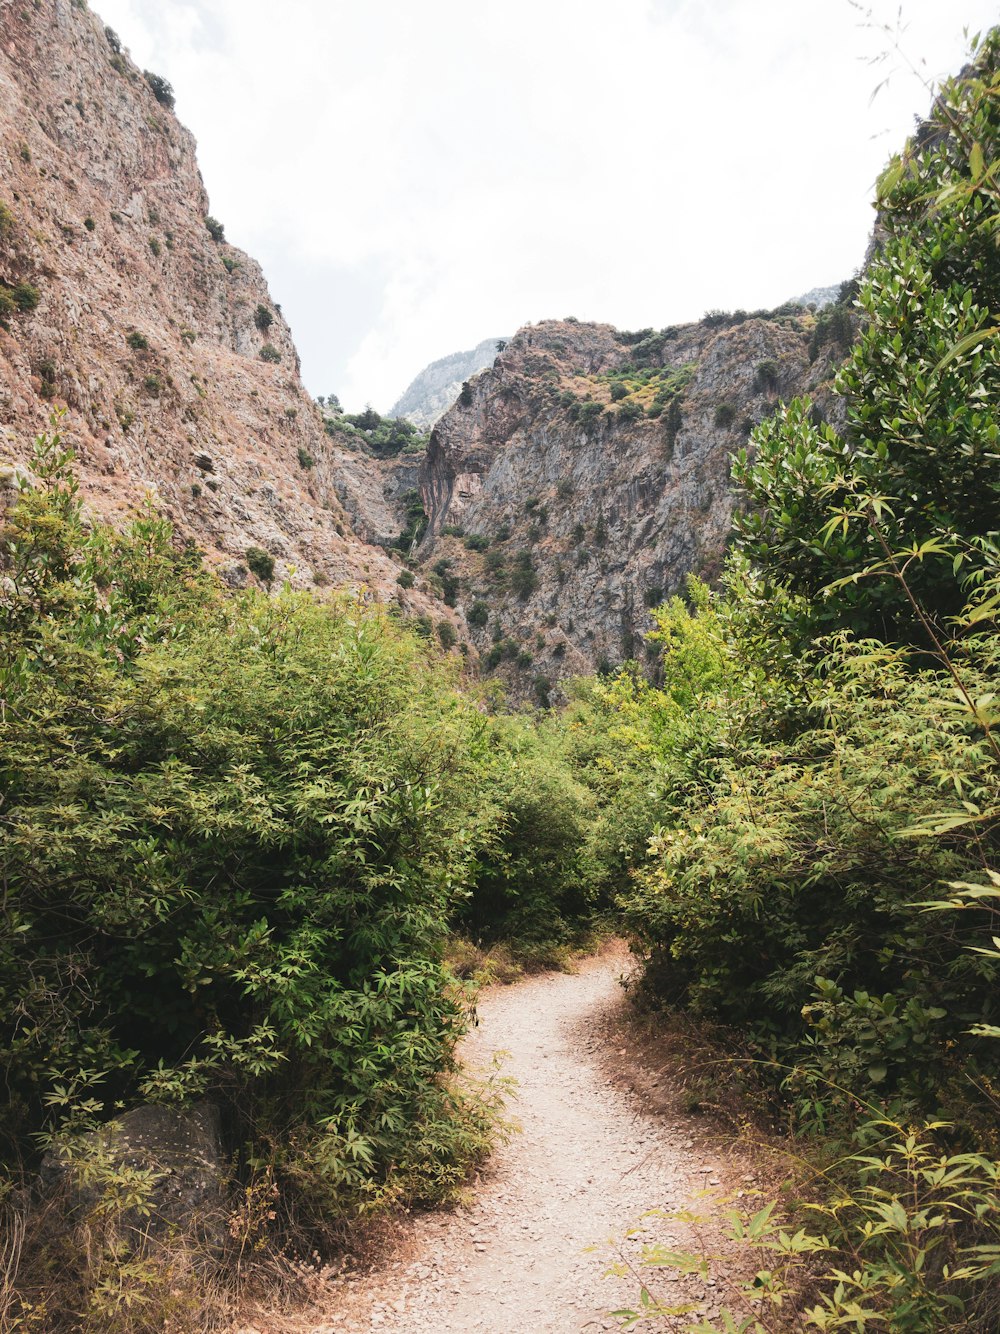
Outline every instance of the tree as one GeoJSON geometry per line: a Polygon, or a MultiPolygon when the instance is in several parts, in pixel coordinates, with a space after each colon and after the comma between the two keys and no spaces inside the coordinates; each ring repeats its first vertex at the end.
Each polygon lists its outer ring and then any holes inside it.
{"type": "Polygon", "coordinates": [[[763,575],[765,605],[780,606],[779,592],[805,599],[807,607],[792,632],[802,637],[837,627],[887,640],[926,646],[929,632],[909,599],[913,595],[936,635],[947,635],[967,599],[968,583],[996,563],[995,542],[1000,527],[1000,431],[995,410],[1000,397],[1000,347],[993,313],[1000,307],[1000,273],[994,236],[1000,221],[1000,195],[986,163],[995,163],[1000,147],[1000,43],[994,32],[983,45],[972,70],[944,86],[923,129],[881,176],[878,197],[884,239],[858,295],[864,330],[836,384],[847,405],[847,427],[841,432],[813,421],[807,402],[798,399],[754,432],[754,458],[742,450],[733,469],[745,501],[737,523],[738,543],[763,575]],[[897,577],[905,565],[909,594],[897,577]]]}

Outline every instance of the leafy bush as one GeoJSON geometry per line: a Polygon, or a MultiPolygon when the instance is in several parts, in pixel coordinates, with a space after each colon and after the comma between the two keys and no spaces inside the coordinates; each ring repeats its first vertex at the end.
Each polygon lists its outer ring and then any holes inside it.
{"type": "Polygon", "coordinates": [[[225,241],[224,228],[223,224],[209,214],[204,220],[206,229],[214,242],[221,243],[225,241]]]}
{"type": "Polygon", "coordinates": [[[727,430],[731,427],[736,418],[736,408],[730,403],[724,402],[717,405],[714,412],[713,420],[716,428],[727,430]]]}
{"type": "Polygon", "coordinates": [[[297,447],[297,457],[299,465],[303,470],[309,470],[315,466],[315,460],[311,453],[303,446],[297,447]]]}
{"type": "Polygon", "coordinates": [[[281,362],[281,354],[276,347],[270,343],[265,343],[261,348],[259,352],[260,359],[268,363],[276,364],[281,362]]]}
{"type": "MultiPolygon", "coordinates": [[[[985,236],[1000,213],[1000,199],[990,180],[976,177],[971,145],[988,155],[997,139],[995,92],[979,76],[950,85],[932,114],[933,133],[925,144],[913,146],[890,166],[879,183],[880,216],[885,219],[885,238],[857,298],[865,320],[859,340],[837,382],[847,408],[847,432],[812,423],[808,402],[796,401],[755,432],[756,461],[741,451],[735,472],[748,509],[738,528],[739,543],[777,594],[778,587],[807,600],[810,616],[799,628],[800,638],[839,627],[930,648],[929,635],[892,568],[906,562],[911,590],[929,620],[930,634],[947,639],[966,599],[965,579],[980,577],[991,559],[981,543],[998,529],[1000,470],[986,461],[996,455],[1000,429],[986,405],[1000,394],[1000,342],[992,331],[1000,286],[985,236]],[[919,293],[919,315],[913,318],[914,293],[919,293]],[[835,599],[822,591],[837,583],[835,599]]],[[[993,36],[980,56],[987,70],[997,61],[993,36]]]]}
{"type": "Polygon", "coordinates": [[[175,98],[174,91],[171,85],[165,78],[147,70],[142,73],[154,96],[159,103],[171,109],[175,107],[175,98]]]}
{"type": "Polygon", "coordinates": [[[510,571],[510,586],[513,592],[522,600],[526,599],[537,589],[539,580],[530,552],[522,551],[516,555],[510,571]]]}
{"type": "Polygon", "coordinates": [[[149,342],[145,335],[137,331],[131,331],[126,338],[126,342],[129,347],[134,350],[148,350],[149,346],[149,342]]]}
{"type": "Polygon", "coordinates": [[[412,588],[415,582],[415,578],[412,572],[408,570],[402,570],[397,576],[396,582],[401,588],[406,589],[412,588]]]}
{"type": "Polygon", "coordinates": [[[266,305],[258,304],[254,316],[254,323],[257,329],[264,333],[268,331],[273,323],[274,318],[273,313],[266,305]]]}
{"type": "Polygon", "coordinates": [[[11,287],[0,284],[0,319],[19,313],[28,313],[36,308],[40,299],[40,294],[36,288],[27,282],[20,282],[11,287]]]}
{"type": "Polygon", "coordinates": [[[476,600],[472,605],[467,615],[468,624],[473,627],[484,627],[488,624],[489,616],[489,607],[487,603],[481,600],[476,600]]]}
{"type": "Polygon", "coordinates": [[[170,525],[150,514],[120,534],[84,520],[59,437],[42,443],[33,467],[42,489],[20,492],[2,536],[6,578],[0,598],[0,671],[6,707],[0,718],[5,932],[0,939],[1,1063],[7,1093],[0,1128],[6,1165],[32,1150],[37,1131],[84,1128],[134,1100],[213,1097],[226,1103],[236,1143],[249,1139],[282,1181],[284,1207],[316,1219],[414,1196],[445,1196],[484,1143],[485,1117],[448,1082],[463,1007],[439,960],[447,913],[471,888],[478,855],[506,826],[502,805],[479,783],[482,718],[459,701],[416,642],[375,609],[352,603],[315,603],[300,595],[223,594],[190,550],[175,545],[170,525]]]}
{"type": "Polygon", "coordinates": [[[251,572],[263,583],[270,584],[274,578],[275,564],[273,556],[264,549],[257,546],[250,546],[246,552],[246,559],[247,565],[251,572]]]}

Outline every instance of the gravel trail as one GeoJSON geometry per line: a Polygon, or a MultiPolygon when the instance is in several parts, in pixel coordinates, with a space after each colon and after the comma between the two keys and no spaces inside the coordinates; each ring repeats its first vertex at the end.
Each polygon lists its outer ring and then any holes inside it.
{"type": "MultiPolygon", "coordinates": [[[[510,987],[489,989],[479,1000],[479,1026],[463,1044],[465,1063],[486,1068],[495,1052],[506,1052],[501,1072],[518,1082],[509,1110],[522,1130],[495,1153],[476,1184],[469,1207],[417,1216],[402,1256],[374,1272],[338,1282],[340,1294],[313,1333],[381,1330],[413,1334],[509,1334],[606,1330],[620,1327],[608,1314],[618,1306],[636,1304],[638,1284],[634,1278],[604,1278],[611,1255],[586,1250],[637,1226],[646,1210],[684,1207],[697,1192],[720,1187],[725,1163],[697,1143],[683,1119],[653,1116],[608,1074],[607,1028],[624,999],[617,979],[629,963],[626,953],[613,950],[583,962],[577,974],[547,973],[510,987]]],[[[654,1286],[673,1301],[693,1301],[701,1315],[715,1315],[722,1293],[715,1280],[671,1279],[661,1274],[654,1286]]],[[[646,1235],[627,1244],[636,1255],[644,1239],[672,1240],[693,1248],[698,1242],[680,1224],[648,1219],[646,1235]]]]}

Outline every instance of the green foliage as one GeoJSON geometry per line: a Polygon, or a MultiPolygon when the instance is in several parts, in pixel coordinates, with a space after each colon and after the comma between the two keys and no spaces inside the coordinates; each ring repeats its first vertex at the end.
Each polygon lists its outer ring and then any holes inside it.
{"type": "MultiPolygon", "coordinates": [[[[593,864],[615,872],[611,849],[629,849],[619,873],[638,866],[618,901],[646,957],[646,990],[727,1025],[757,1054],[796,1130],[847,1137],[868,1147],[825,1169],[832,1195],[820,1203],[824,1231],[775,1232],[770,1205],[751,1222],[786,1255],[827,1254],[830,1263],[805,1318],[812,1328],[868,1331],[991,1330],[996,1327],[997,1191],[995,1092],[1000,1075],[996,976],[1000,940],[983,920],[995,913],[1000,819],[1000,739],[997,735],[1000,471],[994,411],[1000,380],[995,244],[998,193],[990,171],[1000,134],[998,34],[991,34],[965,77],[941,91],[929,126],[879,184],[886,238],[857,295],[864,328],[838,381],[849,419],[843,435],[817,420],[808,403],[794,402],[761,426],[735,468],[747,501],[723,601],[696,596],[657,614],[664,682],[658,691],[621,673],[589,698],[591,730],[609,759],[590,779],[602,814],[593,864]],[[634,800],[628,751],[645,759],[647,804],[634,800]],[[643,864],[643,819],[656,821],[643,864]]],[[[755,1296],[785,1301],[781,1265],[755,1279],[755,1296]]],[[[758,1328],[729,1313],[720,1329],[758,1328]]],[[[622,1319],[656,1318],[656,1302],[622,1319]]]]}
{"type": "Polygon", "coordinates": [[[480,628],[484,627],[488,624],[489,616],[489,607],[487,603],[481,600],[476,600],[472,605],[467,615],[467,621],[470,626],[480,628]]]}
{"type": "Polygon", "coordinates": [[[976,172],[976,154],[992,153],[998,134],[998,94],[990,81],[998,59],[994,36],[978,56],[984,79],[957,81],[943,89],[931,115],[932,133],[891,165],[880,183],[879,202],[887,236],[857,298],[864,328],[837,385],[847,404],[848,428],[844,435],[811,420],[808,404],[796,401],[754,432],[755,458],[741,452],[735,471],[748,505],[738,528],[740,546],[764,573],[768,593],[782,589],[807,600],[809,612],[797,635],[837,628],[928,647],[928,636],[888,561],[907,566],[908,585],[939,636],[966,602],[966,581],[985,569],[982,539],[1000,529],[1000,428],[990,407],[1000,395],[1000,344],[993,326],[1000,290],[991,237],[1000,213],[1000,197],[990,175],[976,172]],[[838,596],[823,595],[835,583],[838,596]]]}
{"type": "Polygon", "coordinates": [[[515,557],[510,570],[509,579],[511,589],[517,597],[523,600],[527,599],[538,587],[538,575],[530,552],[522,550],[515,557]]]}
{"type": "Polygon", "coordinates": [[[247,565],[251,572],[263,583],[270,584],[274,578],[275,562],[273,556],[264,549],[257,546],[250,546],[246,552],[246,559],[247,565]]]}
{"type": "MultiPolygon", "coordinates": [[[[865,1129],[874,1149],[849,1156],[834,1169],[839,1190],[830,1205],[804,1205],[796,1218],[785,1217],[773,1201],[751,1214],[746,1208],[723,1208],[721,1219],[683,1209],[675,1214],[655,1210],[629,1238],[649,1229],[649,1217],[689,1225],[723,1226],[728,1252],[742,1251],[767,1264],[742,1284],[732,1284],[719,1316],[686,1328],[698,1334],[762,1334],[766,1330],[788,1327],[781,1318],[783,1311],[794,1310],[807,1328],[823,1331],[850,1330],[858,1334],[951,1334],[995,1328],[997,1312],[995,1285],[1000,1244],[1000,1165],[979,1153],[948,1153],[939,1142],[947,1126],[934,1122],[915,1128],[888,1121],[870,1121],[865,1129]],[[818,1300],[813,1285],[817,1274],[822,1284],[818,1300]]],[[[717,1257],[682,1249],[675,1244],[654,1241],[643,1246],[637,1268],[644,1282],[639,1307],[613,1312],[625,1330],[653,1324],[691,1309],[676,1305],[658,1281],[662,1272],[709,1277],[717,1257]]],[[[621,1277],[637,1270],[619,1260],[607,1272],[621,1277]]]]}
{"type": "Polygon", "coordinates": [[[730,403],[724,402],[718,404],[715,409],[713,419],[715,427],[719,429],[728,430],[732,425],[736,418],[736,408],[730,403]]]}
{"type": "Polygon", "coordinates": [[[491,895],[519,854],[504,801],[519,780],[504,773],[488,720],[459,698],[419,645],[378,611],[352,602],[318,604],[297,594],[226,596],[153,512],[119,533],[85,520],[59,436],[40,442],[33,468],[41,489],[20,492],[3,533],[4,584],[0,609],[0,771],[5,930],[0,937],[1,1063],[7,1096],[0,1126],[5,1162],[30,1152],[36,1131],[87,1127],[123,1102],[210,1096],[227,1103],[237,1137],[269,1160],[309,1217],[451,1190],[485,1140],[486,1117],[449,1079],[463,1006],[439,959],[448,913],[468,903],[481,856],[488,859],[491,895]]]}
{"type": "Polygon", "coordinates": [[[391,548],[407,556],[413,547],[418,543],[425,533],[429,520],[424,508],[419,490],[411,487],[401,498],[406,524],[391,548]]]}
{"type": "Polygon", "coordinates": [[[426,448],[429,437],[420,433],[407,418],[384,418],[369,406],[360,414],[344,414],[338,417],[338,426],[356,439],[368,451],[380,458],[396,457],[401,453],[419,453],[426,448]]]}
{"type": "Polygon", "coordinates": [[[274,321],[274,315],[270,308],[262,304],[258,304],[254,316],[254,323],[257,329],[263,333],[267,333],[274,321]]]}
{"type": "Polygon", "coordinates": [[[274,364],[280,363],[281,359],[281,354],[273,344],[269,343],[265,343],[261,348],[259,352],[259,356],[262,361],[274,364]]]}
{"type": "Polygon", "coordinates": [[[205,226],[212,240],[218,243],[225,242],[224,225],[211,215],[207,215],[204,220],[205,226]]]}
{"type": "Polygon", "coordinates": [[[37,289],[29,283],[21,281],[10,287],[0,284],[0,319],[19,313],[29,313],[37,307],[40,299],[40,294],[37,289]]]}
{"type": "Polygon", "coordinates": [[[149,344],[147,337],[138,331],[131,331],[126,338],[126,342],[129,347],[134,350],[148,350],[149,344]]]}
{"type": "Polygon", "coordinates": [[[309,470],[315,466],[315,458],[305,447],[300,445],[297,449],[297,457],[300,468],[304,470],[309,470]]]}
{"type": "Polygon", "coordinates": [[[398,574],[396,582],[402,589],[408,589],[413,587],[415,582],[415,577],[411,571],[407,570],[403,570],[398,574]]]}
{"type": "Polygon", "coordinates": [[[173,109],[175,104],[175,97],[173,87],[165,78],[147,70],[142,72],[145,80],[157,101],[168,108],[173,109]]]}

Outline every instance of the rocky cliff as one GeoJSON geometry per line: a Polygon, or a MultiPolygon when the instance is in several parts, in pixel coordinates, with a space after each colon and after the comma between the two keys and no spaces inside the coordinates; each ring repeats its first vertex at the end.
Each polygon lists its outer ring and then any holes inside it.
{"type": "Polygon", "coordinates": [[[340,496],[352,497],[354,483],[335,429],[332,438],[301,383],[291,335],[255,261],[228,243],[210,211],[191,136],[174,116],[169,85],[136,69],[116,36],[79,0],[0,0],[0,464],[29,471],[31,437],[47,427],[53,408],[64,409],[63,431],[75,449],[86,501],[99,513],[120,518],[151,492],[182,534],[195,538],[232,584],[249,580],[246,550],[259,546],[275,558],[277,575],[302,584],[360,583],[402,600],[409,610],[453,616],[418,592],[403,594],[397,585],[398,565],[353,534],[340,496]]]}
{"type": "Polygon", "coordinates": [[[484,340],[474,348],[464,352],[455,353],[432,362],[418,374],[387,414],[392,417],[404,417],[423,430],[430,429],[456,400],[464,382],[490,364],[497,354],[497,349],[506,340],[493,338],[484,340]]]}
{"type": "Polygon", "coordinates": [[[429,526],[419,553],[420,564],[462,613],[482,658],[524,694],[530,685],[542,700],[561,676],[611,666],[643,653],[650,608],[681,587],[688,571],[712,578],[720,568],[732,517],[731,456],[778,400],[811,391],[821,411],[832,366],[843,356],[843,328],[798,306],[772,312],[715,314],[698,324],[626,335],[608,326],[557,320],[523,328],[434,428],[419,481],[429,526]]]}

